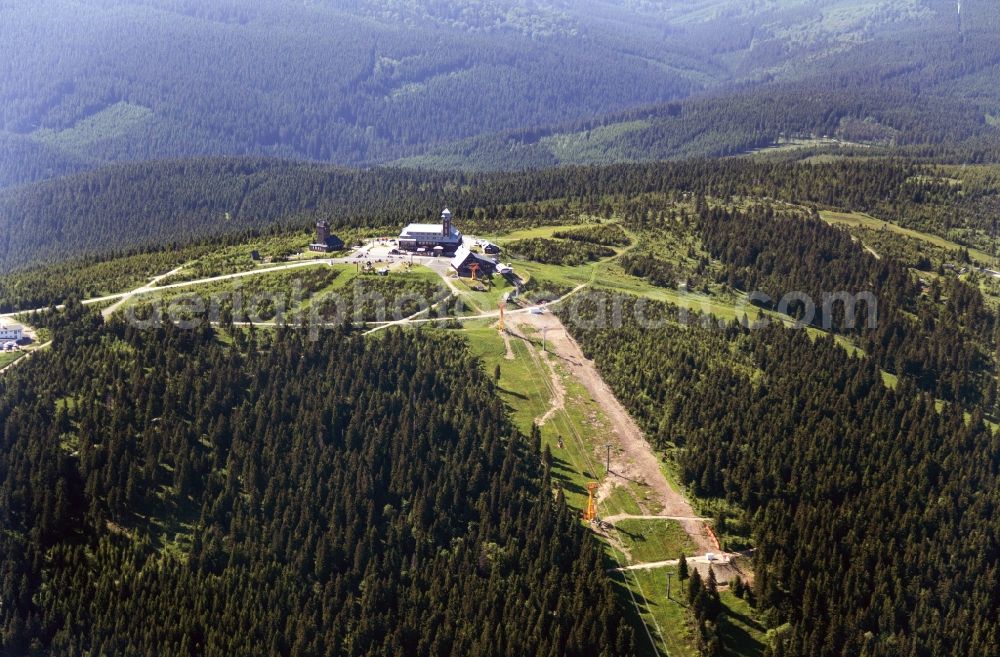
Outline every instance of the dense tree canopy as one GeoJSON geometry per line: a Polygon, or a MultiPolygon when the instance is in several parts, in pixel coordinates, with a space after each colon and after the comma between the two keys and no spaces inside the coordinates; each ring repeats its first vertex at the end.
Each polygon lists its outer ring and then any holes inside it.
{"type": "Polygon", "coordinates": [[[552,500],[548,468],[535,444],[513,430],[487,378],[457,338],[393,331],[371,342],[331,330],[315,342],[293,331],[237,333],[228,347],[209,329],[139,331],[118,322],[107,325],[77,307],[49,318],[55,339],[53,351],[38,355],[0,380],[0,636],[7,655],[201,654],[206,655],[626,655],[632,653],[633,636],[600,565],[602,552],[560,500],[552,500]]]}
{"type": "Polygon", "coordinates": [[[214,158],[111,166],[95,171],[0,192],[0,269],[7,270],[38,262],[170,247],[210,238],[257,234],[279,226],[301,228],[324,216],[337,227],[362,225],[398,227],[410,221],[434,219],[446,203],[456,212],[456,222],[476,221],[479,229],[497,229],[522,220],[540,221],[558,219],[559,207],[542,201],[570,202],[593,213],[602,213],[609,198],[632,204],[647,194],[667,194],[680,200],[686,193],[720,198],[765,197],[787,202],[865,211],[906,225],[986,247],[992,217],[1000,208],[995,166],[963,170],[957,185],[949,168],[894,161],[848,161],[817,165],[730,159],[593,167],[570,167],[514,173],[479,174],[382,169],[364,171],[264,159],[214,158]]]}
{"type": "MultiPolygon", "coordinates": [[[[777,636],[774,655],[830,656],[883,655],[978,655],[993,650],[1000,627],[995,572],[1000,555],[1000,527],[993,511],[998,503],[1000,442],[975,408],[967,418],[961,405],[936,406],[935,400],[902,377],[895,391],[885,385],[875,358],[853,357],[830,336],[813,339],[805,332],[778,326],[750,331],[734,323],[705,329],[698,320],[682,328],[676,324],[678,308],[648,303],[642,309],[647,318],[667,320],[659,329],[630,322],[617,329],[593,329],[585,322],[570,328],[611,386],[661,448],[676,447],[683,477],[698,495],[725,498],[752,514],[755,596],[775,626],[789,620],[792,626],[777,636]]],[[[623,317],[632,318],[634,299],[625,298],[623,317]]]]}

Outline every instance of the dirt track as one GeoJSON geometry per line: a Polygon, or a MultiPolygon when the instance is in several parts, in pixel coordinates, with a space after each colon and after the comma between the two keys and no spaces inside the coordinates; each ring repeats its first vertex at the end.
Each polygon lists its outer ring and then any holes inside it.
{"type": "Polygon", "coordinates": [[[613,425],[613,454],[611,466],[612,476],[606,477],[598,492],[598,501],[606,499],[615,486],[624,485],[631,481],[645,488],[656,511],[649,516],[683,518],[678,521],[698,547],[706,552],[719,550],[718,542],[705,522],[699,518],[683,495],[669,484],[651,447],[634,421],[601,377],[592,361],[585,358],[578,344],[568,333],[558,318],[549,311],[542,314],[524,314],[512,316],[509,322],[513,327],[529,326],[541,333],[544,328],[548,352],[559,359],[599,405],[613,425]]]}

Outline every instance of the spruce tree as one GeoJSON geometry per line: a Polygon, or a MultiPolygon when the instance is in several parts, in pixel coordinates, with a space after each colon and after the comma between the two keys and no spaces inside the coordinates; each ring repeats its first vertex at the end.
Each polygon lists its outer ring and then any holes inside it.
{"type": "Polygon", "coordinates": [[[698,570],[694,568],[691,573],[691,575],[688,580],[688,601],[693,604],[697,596],[703,589],[702,579],[698,570]]]}

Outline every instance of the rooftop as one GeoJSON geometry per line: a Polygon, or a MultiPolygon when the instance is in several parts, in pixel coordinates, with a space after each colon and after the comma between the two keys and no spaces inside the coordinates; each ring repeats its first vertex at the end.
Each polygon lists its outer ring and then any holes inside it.
{"type": "Polygon", "coordinates": [[[425,233],[429,233],[433,232],[440,233],[442,230],[442,224],[411,223],[403,229],[404,233],[410,232],[425,233]]]}
{"type": "Polygon", "coordinates": [[[456,268],[460,266],[468,259],[470,255],[475,259],[492,265],[496,264],[492,260],[480,254],[473,252],[467,247],[464,245],[458,249],[451,261],[451,265],[456,268]]]}
{"type": "MultiPolygon", "coordinates": [[[[413,234],[432,234],[441,235],[443,230],[443,225],[439,223],[437,224],[411,223],[401,231],[400,235],[413,234]]],[[[452,225],[450,236],[457,238],[461,233],[452,225]]]]}

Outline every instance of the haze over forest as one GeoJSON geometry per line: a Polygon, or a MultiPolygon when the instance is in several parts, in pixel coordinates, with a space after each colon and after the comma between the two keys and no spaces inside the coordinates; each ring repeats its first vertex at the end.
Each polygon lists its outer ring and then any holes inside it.
{"type": "Polygon", "coordinates": [[[263,155],[356,165],[402,162],[413,166],[499,168],[737,153],[773,143],[782,137],[822,135],[868,144],[916,145],[938,149],[993,147],[992,117],[1000,113],[1000,99],[995,85],[997,22],[991,4],[974,0],[963,5],[961,26],[952,0],[716,0],[446,1],[430,3],[381,0],[242,3],[234,0],[54,0],[46,3],[8,2],[0,10],[0,55],[7,66],[0,78],[0,185],[22,183],[118,161],[211,155],[263,155]]]}

